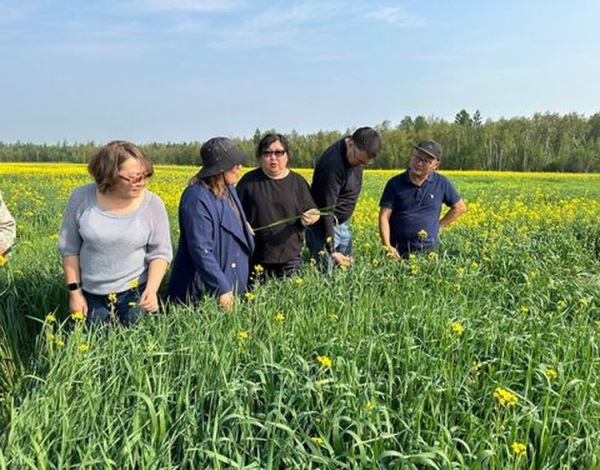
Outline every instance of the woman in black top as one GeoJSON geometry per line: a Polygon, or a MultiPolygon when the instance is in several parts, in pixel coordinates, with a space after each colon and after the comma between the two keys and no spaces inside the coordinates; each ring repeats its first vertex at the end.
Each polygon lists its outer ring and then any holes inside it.
{"type": "Polygon", "coordinates": [[[236,188],[248,221],[255,231],[255,250],[251,261],[255,272],[261,271],[260,265],[267,275],[282,276],[294,272],[301,264],[301,254],[304,238],[304,228],[316,222],[319,218],[319,213],[311,196],[309,186],[302,176],[288,168],[289,156],[288,143],[283,135],[271,133],[263,137],[257,146],[257,158],[260,163],[260,167],[244,175],[236,188]],[[295,216],[299,217],[288,222],[275,225],[275,223],[295,216]]]}

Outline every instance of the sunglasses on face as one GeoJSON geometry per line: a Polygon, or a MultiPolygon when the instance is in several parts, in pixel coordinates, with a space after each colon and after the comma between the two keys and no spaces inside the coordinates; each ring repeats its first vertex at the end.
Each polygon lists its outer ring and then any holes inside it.
{"type": "Polygon", "coordinates": [[[277,158],[281,158],[282,157],[286,154],[286,150],[265,150],[261,152],[262,157],[269,158],[267,157],[273,156],[277,158]]]}
{"type": "Polygon", "coordinates": [[[141,175],[128,177],[120,174],[118,174],[118,177],[127,182],[133,185],[145,182],[151,177],[153,173],[146,173],[141,175]]]}

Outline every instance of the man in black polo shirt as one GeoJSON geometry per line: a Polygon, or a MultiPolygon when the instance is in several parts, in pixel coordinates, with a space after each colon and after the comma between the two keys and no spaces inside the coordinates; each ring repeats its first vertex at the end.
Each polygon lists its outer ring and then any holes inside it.
{"type": "Polygon", "coordinates": [[[442,146],[434,140],[424,140],[414,147],[408,170],[388,180],[380,201],[379,229],[382,242],[392,256],[405,257],[411,253],[437,251],[439,244],[439,231],[452,223],[467,210],[465,203],[447,178],[437,173],[442,155],[442,146]],[[450,208],[440,221],[442,203],[450,208]]]}
{"type": "Polygon", "coordinates": [[[318,208],[329,208],[334,214],[322,216],[320,220],[307,230],[307,242],[312,257],[329,267],[334,265],[349,266],[352,262],[352,238],[349,222],[355,208],[362,186],[363,168],[374,160],[380,148],[380,138],[377,132],[369,127],[360,127],[353,134],[334,143],[317,160],[313,175],[311,194],[318,208]]]}

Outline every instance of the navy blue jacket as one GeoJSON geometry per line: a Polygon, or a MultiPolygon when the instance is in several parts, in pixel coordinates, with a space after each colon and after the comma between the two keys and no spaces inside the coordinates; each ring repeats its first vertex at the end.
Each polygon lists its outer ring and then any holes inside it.
{"type": "Polygon", "coordinates": [[[236,294],[242,294],[246,287],[249,273],[249,260],[254,247],[253,238],[249,230],[246,218],[235,189],[231,186],[227,188],[238,209],[242,225],[225,197],[218,198],[206,187],[200,183],[187,187],[182,195],[179,207],[180,240],[178,250],[174,261],[168,289],[170,299],[183,301],[197,299],[206,294],[219,295],[232,291],[236,294]]]}

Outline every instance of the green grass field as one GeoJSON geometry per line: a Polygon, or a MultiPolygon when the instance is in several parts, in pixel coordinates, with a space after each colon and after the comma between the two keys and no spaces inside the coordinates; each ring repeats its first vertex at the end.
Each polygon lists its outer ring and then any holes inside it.
{"type": "MultiPolygon", "coordinates": [[[[10,468],[487,468],[600,468],[600,176],[535,174],[447,173],[469,205],[469,213],[442,235],[441,254],[398,262],[385,257],[377,236],[377,204],[384,184],[395,172],[370,171],[354,218],[355,266],[326,278],[309,263],[296,278],[264,283],[232,313],[220,312],[210,300],[191,308],[168,308],[131,329],[114,326],[90,333],[66,313],[66,296],[56,241],[65,202],[73,188],[88,181],[84,167],[73,165],[32,165],[0,164],[0,189],[19,224],[19,239],[9,264],[0,269],[0,466],[10,468]]],[[[159,167],[150,189],[164,198],[171,217],[173,242],[177,243],[176,202],[193,168],[159,167]]]]}

